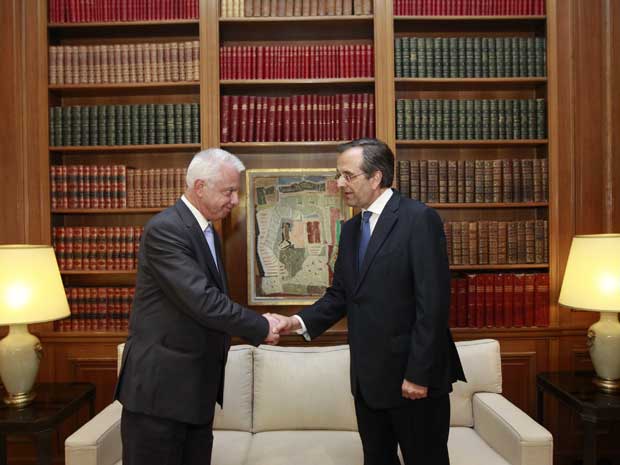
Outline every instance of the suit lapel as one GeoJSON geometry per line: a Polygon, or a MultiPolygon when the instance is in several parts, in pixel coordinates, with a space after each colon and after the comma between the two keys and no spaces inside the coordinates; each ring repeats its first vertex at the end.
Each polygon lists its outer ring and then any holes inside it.
{"type": "Polygon", "coordinates": [[[189,230],[193,242],[199,246],[197,252],[202,254],[205,259],[208,269],[220,288],[221,289],[225,289],[222,276],[218,271],[213,258],[203,231],[201,229],[198,222],[189,209],[180,198],[175,205],[176,210],[178,211],[185,225],[189,230]]]}
{"type": "MultiPolygon", "coordinates": [[[[386,205],[381,214],[372,233],[365,255],[359,275],[355,292],[357,291],[364,279],[376,255],[388,237],[398,219],[398,209],[400,198],[398,193],[394,191],[392,196],[386,205]]],[[[359,245],[360,229],[358,223],[357,232],[357,239],[356,244],[359,245]]]]}

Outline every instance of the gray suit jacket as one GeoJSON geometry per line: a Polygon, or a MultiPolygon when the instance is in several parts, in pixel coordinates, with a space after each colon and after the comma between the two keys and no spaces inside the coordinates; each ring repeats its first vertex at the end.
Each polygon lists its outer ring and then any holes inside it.
{"type": "MultiPolygon", "coordinates": [[[[235,303],[227,296],[227,284],[223,263],[218,259],[219,272],[214,263],[205,238],[196,220],[183,201],[179,200],[176,204],[152,218],[145,227],[140,246],[136,287],[130,322],[129,336],[125,348],[115,396],[127,410],[193,424],[204,424],[211,421],[216,400],[222,404],[224,372],[231,335],[243,337],[256,346],[263,341],[269,330],[268,323],[262,316],[235,303]]],[[[221,256],[221,246],[216,234],[217,256],[221,256]]]]}

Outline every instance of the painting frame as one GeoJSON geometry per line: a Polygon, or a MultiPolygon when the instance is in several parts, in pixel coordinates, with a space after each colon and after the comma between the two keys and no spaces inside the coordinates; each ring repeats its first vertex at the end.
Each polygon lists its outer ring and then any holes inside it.
{"type": "Polygon", "coordinates": [[[247,170],[245,174],[246,187],[248,300],[250,305],[310,305],[323,295],[324,291],[331,283],[342,224],[352,217],[353,209],[346,204],[335,179],[336,168],[263,168],[247,170]]]}

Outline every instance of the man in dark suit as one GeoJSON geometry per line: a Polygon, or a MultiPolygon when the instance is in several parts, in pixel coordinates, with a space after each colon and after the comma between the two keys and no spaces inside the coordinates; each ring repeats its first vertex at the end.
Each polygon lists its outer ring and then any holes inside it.
{"type": "Polygon", "coordinates": [[[245,168],[239,159],[221,149],[209,149],[195,155],[187,170],[187,191],[176,204],[152,218],[145,227],[139,250],[137,279],[128,337],[124,351],[121,370],[115,396],[123,405],[121,424],[124,465],[204,465],[210,463],[213,439],[212,432],[215,403],[223,403],[224,372],[231,335],[243,337],[256,346],[262,342],[276,343],[278,337],[272,330],[277,322],[238,305],[228,297],[226,275],[221,257],[221,244],[210,222],[226,217],[239,202],[238,195],[240,173],[245,168]]]}
{"type": "Polygon", "coordinates": [[[442,222],[436,212],[422,203],[405,197],[391,188],[394,170],[394,155],[387,145],[375,139],[360,139],[341,146],[337,163],[338,183],[349,206],[359,208],[362,212],[343,225],[332,285],[316,303],[291,317],[274,316],[281,320],[276,331],[296,331],[307,339],[317,337],[343,317],[348,317],[348,336],[351,354],[350,374],[365,465],[398,465],[397,448],[399,444],[406,464],[449,465],[447,446],[450,413],[449,394],[456,379],[466,380],[448,325],[450,293],[450,274],[442,222]]]}

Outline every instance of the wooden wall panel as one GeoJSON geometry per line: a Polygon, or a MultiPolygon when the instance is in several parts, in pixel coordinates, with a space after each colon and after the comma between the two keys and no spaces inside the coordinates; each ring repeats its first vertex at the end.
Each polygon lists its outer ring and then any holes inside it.
{"type": "Polygon", "coordinates": [[[25,210],[24,185],[25,187],[22,140],[18,137],[19,131],[19,122],[15,115],[20,114],[20,101],[21,93],[19,89],[19,74],[22,56],[19,44],[21,31],[17,24],[20,18],[18,14],[19,1],[2,1],[0,5],[0,41],[2,45],[0,49],[0,59],[5,70],[3,83],[0,87],[0,98],[3,110],[0,114],[0,157],[2,164],[0,171],[0,200],[2,204],[0,210],[0,243],[24,242],[26,236],[24,219],[29,213],[25,210]]]}
{"type": "Polygon", "coordinates": [[[606,21],[606,43],[608,56],[606,69],[607,79],[606,85],[607,93],[607,101],[609,106],[607,123],[608,127],[607,136],[607,168],[608,172],[607,181],[608,189],[607,202],[608,220],[607,231],[620,232],[620,2],[616,0],[607,0],[605,9],[606,21]]]}

